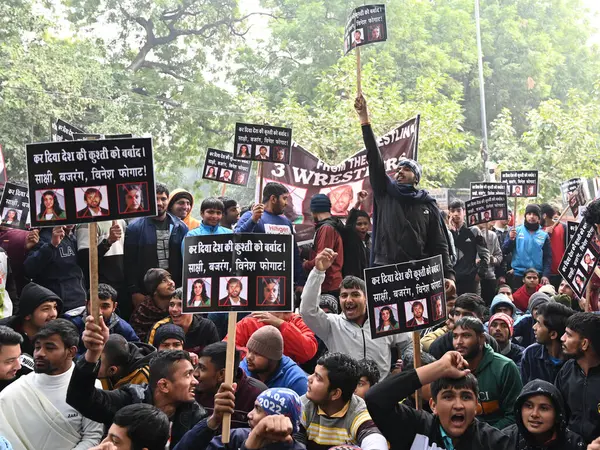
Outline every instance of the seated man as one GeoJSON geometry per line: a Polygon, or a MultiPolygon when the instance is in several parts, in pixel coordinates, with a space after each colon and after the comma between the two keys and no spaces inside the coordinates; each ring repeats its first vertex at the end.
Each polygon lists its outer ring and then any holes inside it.
{"type": "Polygon", "coordinates": [[[380,378],[380,373],[378,368],[374,361],[368,359],[364,359],[358,362],[359,366],[359,380],[356,388],[354,394],[358,396],[364,400],[367,391],[372,387],[379,382],[380,378]]]}
{"type": "Polygon", "coordinates": [[[520,368],[521,362],[523,356],[524,348],[515,343],[511,342],[513,331],[513,318],[503,313],[496,313],[489,319],[489,333],[495,339],[498,344],[500,353],[510,359],[520,368]]]}
{"type": "Polygon", "coordinates": [[[548,450],[583,450],[586,446],[581,436],[567,429],[568,415],[562,396],[556,387],[552,384],[542,380],[533,380],[523,387],[515,405],[517,422],[503,431],[511,437],[510,449],[529,448],[548,450]]]}
{"type": "Polygon", "coordinates": [[[251,337],[247,345],[248,353],[245,359],[241,362],[240,366],[248,376],[259,379],[269,388],[276,387],[283,387],[291,389],[301,395],[307,392],[307,375],[297,364],[288,357],[283,355],[283,339],[281,334],[278,329],[271,325],[267,325],[257,330],[251,337]]]}
{"type": "Polygon", "coordinates": [[[378,450],[388,448],[385,440],[371,418],[363,400],[354,394],[359,378],[359,367],[357,361],[347,355],[339,353],[329,353],[319,359],[315,371],[309,378],[309,388],[307,394],[302,397],[303,408],[300,431],[297,439],[306,444],[308,450],[332,447],[341,444],[348,444],[357,445],[366,450],[378,450]]]}
{"type": "MultiPolygon", "coordinates": [[[[136,342],[140,340],[131,326],[131,325],[116,314],[116,310],[118,305],[116,290],[107,284],[101,283],[98,286],[98,297],[102,316],[110,331],[110,334],[118,334],[122,336],[129,342],[136,342]]],[[[81,337],[85,327],[85,319],[90,313],[90,296],[88,290],[87,295],[88,300],[85,306],[66,312],[64,317],[72,322],[78,329],[81,337]]],[[[85,352],[85,348],[81,339],[78,351],[78,356],[85,352]]]]}
{"type": "Polygon", "coordinates": [[[64,319],[57,319],[46,324],[34,337],[34,349],[35,372],[21,377],[0,393],[0,435],[4,436],[15,448],[43,450],[66,449],[83,450],[98,444],[102,438],[103,430],[102,425],[87,418],[68,405],[65,399],[70,379],[74,369],[73,359],[77,351],[79,336],[76,326],[64,319]],[[33,406],[24,409],[25,405],[33,406]]]}
{"type": "Polygon", "coordinates": [[[190,352],[200,353],[205,346],[220,341],[217,328],[211,320],[205,318],[198,314],[182,314],[182,300],[183,292],[181,288],[178,288],[169,302],[168,310],[169,316],[155,323],[149,334],[148,343],[154,345],[154,338],[157,328],[166,323],[171,323],[180,326],[183,330],[185,334],[183,349],[190,352]]]}
{"type": "Polygon", "coordinates": [[[503,313],[514,319],[516,316],[516,310],[515,306],[512,301],[507,295],[503,294],[497,294],[493,299],[490,308],[490,315],[493,315],[497,313],[503,313]]]}
{"type": "Polygon", "coordinates": [[[194,388],[198,383],[193,376],[193,368],[188,352],[175,350],[158,353],[151,361],[149,367],[150,384],[146,385],[127,385],[112,391],[105,391],[94,387],[98,371],[98,364],[103,348],[109,337],[109,331],[104,323],[96,324],[90,315],[86,320],[86,329],[83,338],[87,351],[76,363],[66,396],[67,403],[72,406],[84,416],[108,426],[112,424],[115,415],[122,407],[135,403],[146,403],[155,405],[169,416],[173,424],[171,430],[171,445],[175,445],[184,434],[206,415],[204,409],[194,401],[194,388]]]}
{"type": "Polygon", "coordinates": [[[171,323],[167,323],[158,327],[155,334],[153,344],[159,351],[172,350],[183,350],[184,346],[185,336],[183,329],[179,326],[171,323]]]}
{"type": "MultiPolygon", "coordinates": [[[[225,377],[226,355],[227,343],[219,342],[205,347],[200,354],[198,366],[194,375],[199,380],[196,389],[196,400],[209,414],[213,413],[215,396],[225,377]]],[[[235,393],[235,409],[231,419],[231,426],[236,428],[241,427],[246,427],[248,423],[248,414],[254,407],[255,400],[261,392],[267,389],[267,385],[255,378],[248,377],[239,366],[240,352],[236,349],[234,363],[234,381],[237,385],[235,393]]]]}
{"type": "Polygon", "coordinates": [[[246,347],[249,340],[253,333],[260,328],[266,325],[271,325],[279,329],[284,343],[283,354],[289,357],[298,364],[303,364],[311,360],[315,355],[318,348],[318,344],[314,334],[310,328],[306,325],[299,314],[288,312],[256,312],[239,321],[236,326],[236,347],[246,347]]]}
{"type": "Polygon", "coordinates": [[[1,391],[12,382],[16,379],[18,373],[21,368],[21,345],[23,341],[23,337],[21,335],[10,328],[5,326],[0,326],[0,391],[1,391]]]}
{"type": "Polygon", "coordinates": [[[517,343],[526,349],[531,345],[536,343],[535,334],[534,336],[533,328],[538,314],[538,310],[541,305],[550,301],[550,297],[546,294],[539,292],[537,292],[530,297],[528,308],[528,313],[518,317],[515,322],[514,325],[513,341],[517,343]]]}
{"type": "Polygon", "coordinates": [[[149,383],[149,364],[151,360],[157,353],[156,349],[151,345],[139,342],[127,342],[124,337],[118,334],[111,334],[103,350],[100,361],[100,367],[98,373],[98,377],[102,383],[103,390],[114,390],[128,384],[140,384],[149,383]]]}
{"type": "Polygon", "coordinates": [[[443,449],[464,449],[491,450],[508,449],[509,436],[485,423],[475,419],[477,413],[479,392],[477,380],[468,370],[468,364],[458,352],[450,351],[439,360],[425,366],[395,374],[381,382],[368,392],[366,400],[369,411],[392,449],[409,449],[413,443],[421,447],[434,444],[443,449]],[[399,402],[417,390],[430,384],[431,398],[429,402],[432,413],[418,410],[399,402]]]}
{"type": "Polygon", "coordinates": [[[528,268],[523,275],[523,285],[513,293],[513,301],[516,307],[522,311],[525,311],[527,307],[531,296],[537,292],[541,287],[539,274],[535,268],[528,268]]]}
{"type": "Polygon", "coordinates": [[[248,415],[248,424],[250,428],[238,428],[231,431],[228,444],[222,443],[222,436],[216,436],[225,413],[233,414],[236,402],[236,396],[231,385],[222,384],[214,400],[215,408],[212,415],[206,420],[202,421],[186,434],[174,450],[193,450],[200,449],[215,450],[219,449],[232,450],[244,449],[297,450],[305,450],[304,446],[293,439],[292,435],[298,431],[302,405],[298,394],[289,389],[281,388],[274,388],[268,389],[259,395],[255,402],[254,408],[248,415]]]}
{"type": "Polygon", "coordinates": [[[115,415],[113,422],[108,431],[107,437],[103,440],[101,445],[90,450],[165,450],[168,441],[170,424],[167,415],[157,408],[151,405],[141,403],[126,406],[119,410],[115,415]]]}

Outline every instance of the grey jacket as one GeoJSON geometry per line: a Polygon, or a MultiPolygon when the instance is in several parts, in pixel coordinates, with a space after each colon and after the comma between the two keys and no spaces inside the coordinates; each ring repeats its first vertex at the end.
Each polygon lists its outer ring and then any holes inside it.
{"type": "Polygon", "coordinates": [[[503,256],[502,250],[497,236],[495,232],[491,230],[482,230],[475,226],[470,228],[475,235],[482,235],[485,241],[489,254],[489,262],[485,276],[485,279],[496,279],[495,271],[497,267],[499,267],[502,262],[503,256]]]}

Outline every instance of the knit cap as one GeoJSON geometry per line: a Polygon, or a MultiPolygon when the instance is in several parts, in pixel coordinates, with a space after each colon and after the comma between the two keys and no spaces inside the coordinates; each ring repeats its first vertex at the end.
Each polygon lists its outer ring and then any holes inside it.
{"type": "Polygon", "coordinates": [[[538,291],[543,293],[546,294],[551,297],[556,295],[557,294],[555,289],[553,285],[549,284],[545,284],[547,285],[542,285],[538,291]]]}
{"type": "Polygon", "coordinates": [[[330,294],[323,294],[319,296],[319,308],[323,309],[327,308],[333,314],[339,314],[338,303],[336,297],[330,294]]]}
{"type": "Polygon", "coordinates": [[[328,196],[324,194],[316,194],[311,198],[310,205],[310,211],[314,213],[329,212],[331,211],[331,202],[328,196]]]}
{"type": "Polygon", "coordinates": [[[43,303],[53,301],[57,303],[57,311],[59,315],[63,307],[63,300],[51,290],[30,281],[23,289],[19,301],[19,305],[18,316],[23,318],[31,314],[43,303]]]}
{"type": "Polygon", "coordinates": [[[512,318],[506,314],[504,313],[496,313],[490,318],[489,323],[490,327],[495,320],[500,320],[506,323],[509,328],[510,332],[509,338],[513,336],[514,332],[514,330],[513,326],[514,322],[512,318]]]}
{"type": "Polygon", "coordinates": [[[550,297],[544,293],[539,291],[531,295],[528,306],[528,310],[531,312],[542,304],[550,301],[550,297]]]}
{"type": "Polygon", "coordinates": [[[168,339],[176,339],[185,342],[185,335],[184,330],[179,326],[171,323],[167,323],[158,327],[155,334],[154,341],[153,345],[157,348],[159,347],[161,343],[168,339]]]}
{"type": "Polygon", "coordinates": [[[277,361],[281,360],[283,353],[283,339],[279,330],[275,327],[271,325],[266,325],[255,331],[251,336],[247,344],[248,350],[271,360],[277,361]]]}
{"type": "Polygon", "coordinates": [[[536,215],[541,219],[541,211],[540,207],[536,204],[528,204],[526,208],[525,215],[532,213],[536,215]]]}
{"type": "Polygon", "coordinates": [[[409,167],[412,172],[414,173],[415,177],[415,182],[417,185],[420,181],[420,180],[422,173],[422,169],[420,165],[414,160],[406,158],[402,159],[398,162],[398,166],[405,166],[409,167]]]}
{"type": "Polygon", "coordinates": [[[292,423],[294,433],[298,432],[302,407],[301,400],[298,394],[293,390],[286,388],[271,388],[262,392],[257,398],[257,400],[262,409],[269,415],[283,415],[289,418],[292,423]]]}

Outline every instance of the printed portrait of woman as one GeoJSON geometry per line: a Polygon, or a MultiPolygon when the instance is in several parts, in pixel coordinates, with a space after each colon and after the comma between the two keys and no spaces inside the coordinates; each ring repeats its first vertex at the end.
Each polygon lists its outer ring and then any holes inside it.
{"type": "Polygon", "coordinates": [[[209,297],[207,291],[205,283],[203,279],[197,279],[193,281],[190,291],[190,297],[188,301],[188,307],[209,307],[211,302],[209,297]]]}
{"type": "Polygon", "coordinates": [[[379,309],[379,324],[377,328],[377,333],[380,333],[389,331],[399,329],[398,319],[395,316],[393,309],[389,306],[384,306],[379,309]]]}
{"type": "Polygon", "coordinates": [[[2,224],[5,225],[12,225],[18,222],[18,215],[17,210],[13,209],[9,209],[4,215],[2,219],[2,224]]]}
{"type": "MultiPolygon", "coordinates": [[[[52,190],[48,190],[43,192],[41,196],[40,201],[37,218],[41,221],[64,220],[66,219],[66,214],[64,210],[61,206],[56,192],[52,190]]],[[[62,189],[58,190],[62,192],[62,189]]]]}

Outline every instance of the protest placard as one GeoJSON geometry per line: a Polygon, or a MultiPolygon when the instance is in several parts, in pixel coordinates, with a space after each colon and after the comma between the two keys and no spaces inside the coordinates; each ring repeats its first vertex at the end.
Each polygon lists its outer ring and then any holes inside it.
{"type": "Polygon", "coordinates": [[[471,199],[491,195],[507,195],[507,184],[502,182],[470,182],[470,193],[471,199]]]}
{"type": "Polygon", "coordinates": [[[130,138],[130,139],[75,141],[30,144],[26,145],[28,179],[31,208],[31,226],[52,226],[94,222],[156,215],[156,201],[154,180],[152,138],[130,138]]]}
{"type": "Polygon", "coordinates": [[[58,119],[54,122],[52,122],[52,126],[51,141],[55,142],[66,141],[70,141],[74,140],[74,133],[85,133],[83,130],[67,122],[60,119],[58,119]]]}
{"type": "Polygon", "coordinates": [[[214,181],[241,186],[247,186],[249,180],[252,162],[238,159],[234,159],[233,154],[228,152],[209,148],[205,160],[202,178],[214,181]]]}
{"type": "Polygon", "coordinates": [[[114,139],[131,138],[134,136],[130,133],[126,134],[119,134],[109,135],[89,133],[73,133],[73,140],[86,140],[109,139],[114,139]]]}
{"type": "Polygon", "coordinates": [[[560,185],[563,204],[566,208],[568,205],[574,218],[579,217],[580,207],[585,205],[589,198],[589,190],[587,186],[587,180],[584,178],[574,178],[564,182],[560,185]]]}
{"type": "Polygon", "coordinates": [[[370,268],[365,270],[365,277],[371,334],[372,338],[376,338],[409,331],[416,331],[435,325],[444,321],[447,315],[445,297],[442,259],[439,255],[434,257],[402,263],[370,268]]]}
{"type": "Polygon", "coordinates": [[[385,5],[381,4],[379,5],[367,5],[358,7],[352,11],[347,21],[344,36],[344,53],[346,54],[351,50],[357,47],[372,43],[385,41],[387,38],[387,31],[385,5]]]}
{"type": "Polygon", "coordinates": [[[265,125],[260,125],[240,123],[236,123],[235,133],[234,154],[236,159],[262,161],[270,161],[285,164],[289,164],[291,156],[292,136],[292,129],[265,125]]]}
{"type": "Polygon", "coordinates": [[[567,221],[567,245],[572,240],[579,225],[579,222],[573,221],[567,221]]]}
{"type": "MultiPolygon", "coordinates": [[[[298,243],[312,242],[315,230],[309,202],[314,194],[323,193],[328,195],[332,204],[331,214],[340,217],[346,217],[355,201],[356,194],[363,190],[372,191],[368,173],[367,151],[363,149],[336,165],[331,165],[294,143],[290,165],[268,162],[264,163],[265,183],[276,182],[285,185],[291,194],[284,213],[294,224],[298,243]]],[[[406,158],[417,160],[419,117],[417,116],[380,137],[377,141],[387,173],[392,175],[397,171],[399,159],[406,158]]],[[[373,198],[371,194],[363,204],[363,210],[370,212],[373,206],[373,198]]],[[[258,199],[262,198],[262,191],[256,193],[258,199]]]]}
{"type": "Polygon", "coordinates": [[[4,160],[2,145],[0,145],[0,186],[2,186],[6,184],[7,180],[6,168],[5,159],[4,160]]]}
{"type": "Polygon", "coordinates": [[[479,197],[465,202],[466,218],[468,226],[471,226],[496,220],[508,220],[507,195],[487,195],[489,196],[479,197]]]}
{"type": "Polygon", "coordinates": [[[501,181],[507,184],[507,195],[510,197],[537,197],[538,193],[538,170],[529,170],[527,171],[501,171],[501,181]]]}
{"type": "Polygon", "coordinates": [[[592,276],[600,255],[600,243],[596,235],[594,227],[585,221],[581,221],[566,249],[562,259],[559,265],[558,271],[569,284],[577,296],[581,297],[585,296],[586,287],[592,276]]]}
{"type": "Polygon", "coordinates": [[[292,311],[293,305],[293,235],[241,233],[233,234],[185,237],[184,245],[184,275],[183,284],[184,294],[183,311],[187,313],[243,311],[292,311]]]}
{"type": "Polygon", "coordinates": [[[436,200],[437,205],[440,210],[447,210],[449,203],[449,188],[434,188],[428,190],[430,196],[436,200]]]}
{"type": "Polygon", "coordinates": [[[26,229],[26,225],[29,214],[29,207],[28,188],[9,182],[4,185],[4,189],[0,203],[0,214],[1,220],[0,225],[13,228],[26,229]]]}

